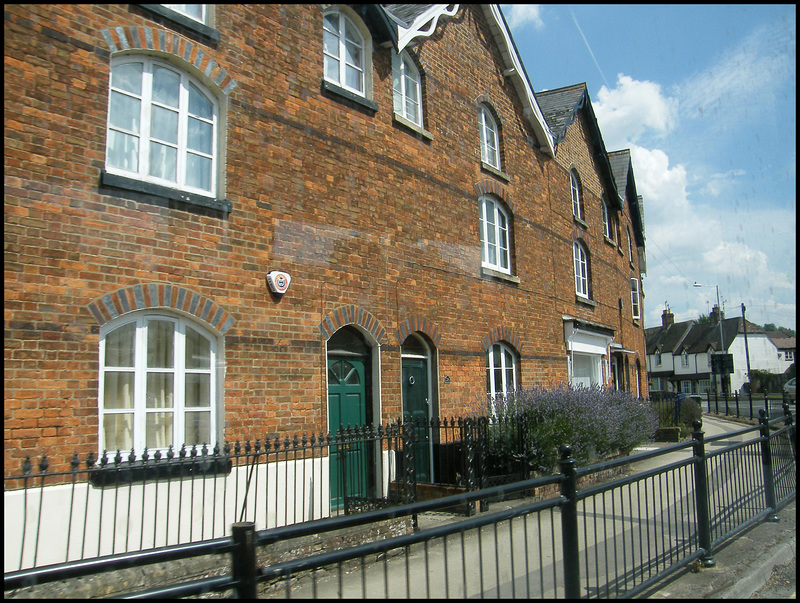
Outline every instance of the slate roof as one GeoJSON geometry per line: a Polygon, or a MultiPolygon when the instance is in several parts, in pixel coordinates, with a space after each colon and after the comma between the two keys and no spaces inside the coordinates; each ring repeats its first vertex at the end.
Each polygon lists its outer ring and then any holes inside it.
{"type": "MultiPolygon", "coordinates": [[[[659,326],[645,329],[647,355],[651,355],[659,351],[666,353],[680,354],[685,350],[690,354],[699,354],[707,352],[710,348],[716,351],[720,351],[720,330],[719,325],[708,322],[699,323],[694,320],[671,324],[667,327],[659,326]]],[[[722,334],[724,338],[725,348],[727,350],[738,334],[744,333],[743,319],[739,317],[722,319],[722,334]]],[[[747,326],[747,335],[764,333],[762,328],[748,321],[747,326]]]]}
{"type": "Polygon", "coordinates": [[[381,7],[391,18],[407,28],[413,24],[414,20],[436,5],[430,4],[382,4],[381,7]]]}
{"type": "Polygon", "coordinates": [[[610,203],[620,209],[622,196],[619,191],[609,160],[602,137],[585,83],[581,83],[562,88],[535,93],[536,100],[554,137],[554,144],[557,145],[565,139],[569,125],[573,123],[579,111],[585,110],[587,114],[591,141],[595,148],[596,156],[600,158],[603,173],[601,177],[605,179],[607,188],[611,196],[610,203]]]}
{"type": "Polygon", "coordinates": [[[627,199],[634,227],[634,236],[638,247],[645,247],[644,236],[643,211],[641,198],[637,193],[630,152],[629,148],[608,153],[609,160],[617,188],[623,201],[627,199]]]}

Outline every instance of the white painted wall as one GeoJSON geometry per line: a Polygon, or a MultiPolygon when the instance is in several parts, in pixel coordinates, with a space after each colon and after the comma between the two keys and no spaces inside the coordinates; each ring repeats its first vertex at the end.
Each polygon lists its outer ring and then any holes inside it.
{"type": "MultiPolygon", "coordinates": [[[[82,483],[37,487],[4,492],[4,572],[110,554],[143,550],[161,546],[201,541],[230,535],[231,524],[238,521],[253,521],[257,531],[331,516],[329,457],[312,459],[257,464],[252,470],[248,467],[236,467],[227,475],[190,478],[98,488],[82,483]]],[[[382,454],[383,497],[386,493],[388,481],[394,478],[394,450],[382,454]]]]}

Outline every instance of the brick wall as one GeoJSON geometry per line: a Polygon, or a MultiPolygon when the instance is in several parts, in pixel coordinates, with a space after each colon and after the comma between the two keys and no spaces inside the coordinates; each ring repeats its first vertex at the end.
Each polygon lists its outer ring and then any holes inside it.
{"type": "MultiPolygon", "coordinates": [[[[576,308],[572,264],[572,221],[568,174],[560,163],[528,145],[535,136],[509,83],[504,79],[501,59],[480,6],[465,5],[454,18],[442,18],[433,37],[421,39],[414,52],[424,70],[426,138],[392,121],[391,51],[375,44],[372,74],[374,113],[321,90],[322,8],[318,5],[217,5],[214,25],[221,35],[217,44],[135,5],[11,5],[6,7],[5,195],[5,419],[6,471],[17,471],[24,456],[47,448],[54,466],[98,446],[98,347],[100,326],[117,312],[162,306],[197,317],[220,335],[224,360],[223,437],[230,440],[273,433],[327,429],[325,321],[350,307],[374,320],[360,325],[380,346],[379,386],[382,421],[400,415],[400,342],[396,334],[407,321],[425,321],[437,336],[437,410],[448,417],[472,407],[485,389],[485,344],[499,339],[518,343],[521,385],[554,384],[568,379],[561,314],[574,314],[619,326],[624,337],[643,339],[632,325],[618,317],[617,298],[631,300],[622,259],[593,242],[596,309],[576,308]],[[230,214],[103,184],[110,59],[120,50],[150,47],[184,58],[207,76],[226,104],[225,197],[233,206],[230,214]],[[481,270],[478,196],[489,189],[513,208],[513,262],[518,283],[486,276],[481,270]],[[489,101],[501,122],[504,179],[481,168],[476,103],[489,101]],[[276,268],[292,275],[291,289],[281,299],[269,294],[264,275],[276,268]],[[179,289],[214,306],[211,315],[177,305],[179,289]],[[121,291],[157,291],[140,305],[121,291]],[[225,315],[212,325],[217,309],[225,315]]],[[[592,174],[597,167],[586,164],[585,178],[591,236],[601,233],[592,174]]]]}

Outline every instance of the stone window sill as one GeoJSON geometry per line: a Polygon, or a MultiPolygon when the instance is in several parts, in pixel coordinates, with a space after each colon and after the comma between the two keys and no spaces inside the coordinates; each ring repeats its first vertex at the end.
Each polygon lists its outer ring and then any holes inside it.
{"type": "Polygon", "coordinates": [[[510,176],[504,172],[488,164],[481,160],[481,169],[490,173],[508,182],[510,181],[510,176]]]}
{"type": "Polygon", "coordinates": [[[130,190],[192,205],[213,209],[227,214],[232,211],[232,204],[226,199],[217,199],[175,189],[109,173],[103,170],[100,181],[102,185],[121,189],[130,190]]]}
{"type": "Polygon", "coordinates": [[[373,114],[378,111],[378,104],[368,99],[345,89],[328,81],[323,79],[322,82],[322,90],[330,94],[331,96],[345,99],[360,106],[369,111],[373,114]]]}
{"type": "Polygon", "coordinates": [[[219,30],[194,20],[159,4],[140,4],[138,6],[147,11],[169,20],[197,34],[205,40],[215,45],[219,43],[220,39],[220,34],[219,30]]]}
{"type": "Polygon", "coordinates": [[[426,140],[433,140],[433,134],[422,127],[408,120],[395,112],[393,115],[393,119],[394,123],[414,132],[426,140]]]}
{"type": "Polygon", "coordinates": [[[594,301],[588,298],[583,297],[578,295],[576,295],[576,302],[580,304],[594,308],[598,306],[597,302],[594,301]]]}
{"type": "Polygon", "coordinates": [[[515,284],[519,284],[521,282],[519,277],[514,275],[502,272],[486,267],[482,266],[480,275],[493,278],[515,284]]]}

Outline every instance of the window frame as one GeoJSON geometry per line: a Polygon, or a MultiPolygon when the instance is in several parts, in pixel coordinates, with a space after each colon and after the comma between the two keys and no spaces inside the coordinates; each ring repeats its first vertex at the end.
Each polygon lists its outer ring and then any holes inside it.
{"type": "Polygon", "coordinates": [[[638,278],[632,277],[630,278],[631,292],[632,317],[635,321],[641,319],[640,298],[640,287],[638,278]]]}
{"type": "Polygon", "coordinates": [[[518,366],[519,362],[517,353],[512,347],[501,341],[495,343],[487,349],[486,360],[486,380],[487,395],[491,401],[503,398],[517,389],[518,377],[518,366]],[[495,366],[495,362],[494,353],[496,349],[500,352],[501,367],[495,366]],[[496,371],[500,371],[502,383],[501,384],[502,390],[497,390],[496,375],[496,371]],[[508,377],[509,370],[511,373],[511,387],[509,387],[508,377]],[[507,363],[510,358],[510,367],[507,363]]]}
{"type": "Polygon", "coordinates": [[[573,217],[581,221],[584,221],[584,213],[582,189],[581,181],[577,172],[574,168],[570,170],[570,185],[572,201],[572,207],[573,217]]]}
{"type": "Polygon", "coordinates": [[[184,441],[187,415],[191,413],[207,413],[209,442],[194,442],[198,447],[205,443],[210,450],[218,443],[221,405],[221,373],[219,363],[221,351],[221,341],[213,332],[199,323],[185,316],[170,312],[148,310],[124,315],[102,326],[100,332],[99,346],[98,413],[98,451],[102,458],[104,450],[110,459],[119,447],[109,448],[105,428],[105,418],[114,415],[132,415],[131,446],[137,456],[141,456],[146,448],[151,455],[157,450],[164,454],[171,445],[176,454],[183,444],[192,445],[184,441]],[[148,337],[150,325],[157,322],[172,324],[172,367],[148,367],[148,337]],[[133,338],[132,365],[107,365],[107,347],[110,335],[130,325],[134,328],[133,338]],[[106,376],[112,374],[132,374],[132,403],[130,407],[106,408],[106,376]],[[147,405],[147,389],[148,375],[172,375],[172,410],[147,405]],[[147,446],[147,415],[160,414],[172,414],[172,441],[162,446],[147,446]],[[186,367],[186,343],[189,328],[208,343],[208,367],[186,367]],[[186,401],[186,375],[208,375],[208,406],[187,406],[186,401]]]}
{"type": "Polygon", "coordinates": [[[584,244],[578,239],[573,242],[573,260],[575,292],[578,297],[585,299],[590,299],[590,284],[589,261],[589,254],[584,244]]]}
{"type": "Polygon", "coordinates": [[[610,217],[607,203],[606,203],[605,199],[601,199],[601,209],[603,230],[603,234],[606,239],[612,240],[610,217]]]}
{"type": "Polygon", "coordinates": [[[162,7],[186,18],[203,25],[209,25],[208,21],[210,12],[208,4],[200,4],[192,5],[201,7],[202,15],[199,19],[193,16],[184,10],[176,7],[184,6],[186,5],[168,4],[161,4],[162,7]]]}
{"type": "Polygon", "coordinates": [[[323,80],[359,98],[370,100],[369,77],[372,64],[371,55],[371,49],[368,37],[357,24],[355,20],[338,7],[334,7],[323,14],[322,50],[323,58],[323,80]],[[363,58],[360,65],[352,65],[359,73],[359,82],[362,87],[361,91],[347,84],[347,40],[348,24],[359,39],[354,41],[358,43],[363,58]],[[337,41],[337,54],[334,55],[326,50],[325,38],[326,32],[336,37],[337,41]],[[337,62],[338,66],[337,80],[328,76],[328,57],[337,62]],[[327,28],[328,18],[335,14],[338,19],[338,30],[335,32],[327,28]]]}
{"type": "Polygon", "coordinates": [[[206,199],[217,199],[220,179],[219,171],[222,160],[221,137],[221,103],[217,96],[204,84],[190,73],[173,63],[156,56],[143,54],[130,54],[113,58],[109,75],[109,91],[107,109],[105,155],[105,172],[111,175],[124,178],[206,199]],[[167,70],[178,77],[178,107],[170,106],[153,98],[153,78],[156,68],[167,70]],[[137,165],[135,170],[112,163],[112,133],[133,137],[138,141],[137,165]],[[171,180],[151,173],[150,155],[154,145],[168,146],[176,151],[175,166],[176,180],[171,180]],[[116,94],[139,103],[138,119],[138,130],[127,129],[111,122],[117,116],[113,107],[116,94]],[[205,189],[188,183],[187,165],[189,155],[211,160],[209,189],[205,189]],[[141,64],[142,70],[140,81],[141,87],[139,94],[114,85],[114,70],[131,64],[141,64]],[[157,111],[177,113],[177,142],[165,141],[155,134],[154,115],[157,111]],[[210,153],[189,147],[191,119],[211,126],[210,153]],[[193,87],[211,107],[211,119],[190,112],[190,95],[193,87]]]}
{"type": "Polygon", "coordinates": [[[392,53],[392,74],[393,108],[395,115],[422,129],[424,128],[424,116],[422,100],[422,78],[421,73],[408,52],[404,50],[401,54],[392,53]],[[407,80],[411,80],[416,85],[416,98],[409,98],[407,87],[407,80]],[[409,100],[416,105],[418,117],[414,119],[408,115],[407,108],[409,100]],[[397,84],[399,82],[399,90],[397,84]]]}
{"type": "Polygon", "coordinates": [[[480,229],[481,251],[481,266],[508,275],[512,275],[511,232],[511,214],[505,208],[500,200],[491,195],[483,195],[479,198],[480,208],[480,229]],[[492,263],[489,258],[491,250],[495,252],[496,262],[492,263]],[[489,241],[490,224],[492,227],[494,242],[489,241]],[[488,214],[491,203],[492,223],[488,219],[488,214]],[[501,241],[504,237],[506,246],[503,247],[501,241]],[[501,265],[504,259],[508,266],[501,265]],[[504,226],[500,224],[504,221],[504,226]]]}
{"type": "Polygon", "coordinates": [[[500,136],[500,127],[492,112],[486,104],[478,104],[479,134],[481,157],[481,162],[496,170],[501,171],[500,136]],[[487,132],[491,132],[495,142],[494,148],[491,147],[487,137],[487,132]],[[493,156],[494,157],[490,157],[490,151],[493,156]]]}
{"type": "Polygon", "coordinates": [[[684,368],[688,368],[690,364],[689,361],[689,355],[687,351],[688,350],[683,350],[681,354],[681,367],[684,368]]]}

